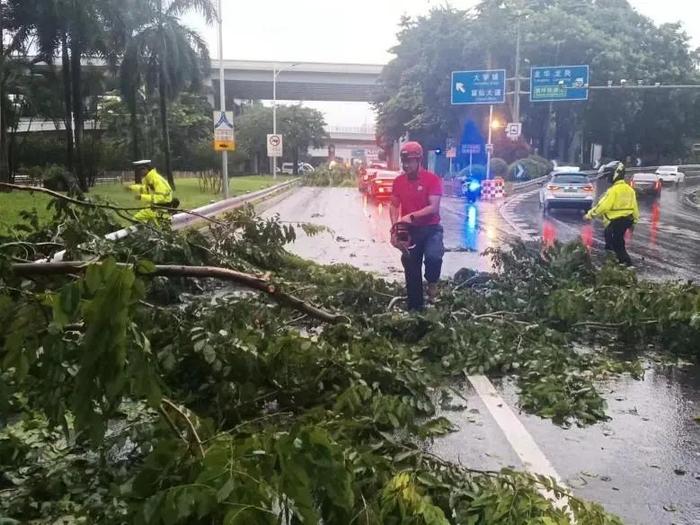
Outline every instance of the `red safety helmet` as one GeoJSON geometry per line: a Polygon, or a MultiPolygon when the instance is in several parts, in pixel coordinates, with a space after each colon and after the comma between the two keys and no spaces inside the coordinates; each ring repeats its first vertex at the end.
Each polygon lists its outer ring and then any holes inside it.
{"type": "Polygon", "coordinates": [[[421,145],[417,142],[413,141],[409,141],[402,145],[400,151],[400,156],[402,160],[407,159],[414,158],[419,160],[419,161],[423,159],[423,149],[421,145]]]}

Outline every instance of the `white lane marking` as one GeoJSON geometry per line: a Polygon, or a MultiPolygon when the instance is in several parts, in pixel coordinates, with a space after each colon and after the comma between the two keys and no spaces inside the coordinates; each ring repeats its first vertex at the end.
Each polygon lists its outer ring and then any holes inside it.
{"type": "Polygon", "coordinates": [[[511,446],[522,462],[525,469],[529,472],[554,478],[559,485],[563,486],[562,479],[515,414],[498,393],[493,385],[487,377],[482,375],[472,375],[467,378],[481,399],[504,434],[511,446]]]}
{"type": "MultiPolygon", "coordinates": [[[[559,487],[570,493],[569,488],[563,483],[562,479],[515,414],[500,396],[488,378],[482,375],[468,376],[469,381],[508,441],[510,445],[520,459],[526,471],[533,474],[542,475],[553,479],[559,487]]],[[[557,498],[555,494],[538,485],[538,492],[553,503],[556,508],[563,509],[567,506],[568,498],[557,498]]],[[[569,516],[573,521],[573,517],[568,509],[566,509],[569,516]]]]}

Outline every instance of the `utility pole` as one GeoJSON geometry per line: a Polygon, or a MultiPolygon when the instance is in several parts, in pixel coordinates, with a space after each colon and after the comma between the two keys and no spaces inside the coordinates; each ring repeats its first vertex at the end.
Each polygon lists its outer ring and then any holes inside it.
{"type": "MultiPolygon", "coordinates": [[[[222,114],[225,115],[226,108],[225,89],[224,67],[223,50],[223,23],[222,0],[218,0],[219,36],[219,76],[220,98],[220,109],[222,114]]],[[[223,149],[222,154],[222,166],[223,190],[224,200],[229,198],[228,151],[223,149]]]]}

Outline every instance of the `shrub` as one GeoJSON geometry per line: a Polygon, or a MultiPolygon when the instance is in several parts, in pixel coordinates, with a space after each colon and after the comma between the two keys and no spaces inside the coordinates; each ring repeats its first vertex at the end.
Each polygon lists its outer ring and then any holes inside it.
{"type": "Polygon", "coordinates": [[[500,158],[491,158],[490,165],[490,174],[492,178],[497,177],[501,177],[506,178],[508,173],[508,165],[506,161],[500,158]]]}
{"type": "Polygon", "coordinates": [[[59,191],[63,192],[75,189],[77,186],[76,180],[72,174],[66,171],[64,167],[57,165],[50,165],[45,168],[44,169],[42,174],[43,186],[48,189],[55,191],[59,191]]]}
{"type": "MultiPolygon", "coordinates": [[[[471,175],[476,178],[484,180],[486,176],[486,169],[484,165],[478,164],[474,164],[471,168],[471,175]]],[[[470,175],[470,170],[468,166],[459,172],[459,176],[467,179],[470,175]]]]}
{"type": "Polygon", "coordinates": [[[542,157],[533,155],[524,159],[516,161],[509,166],[507,179],[512,181],[521,182],[541,177],[550,173],[553,168],[552,163],[542,157]],[[526,172],[522,179],[517,179],[516,176],[519,164],[524,168],[526,172]]]}

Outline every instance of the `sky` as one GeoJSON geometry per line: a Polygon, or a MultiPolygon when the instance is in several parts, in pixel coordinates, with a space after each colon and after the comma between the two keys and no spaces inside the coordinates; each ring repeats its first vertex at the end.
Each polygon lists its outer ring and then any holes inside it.
{"type": "MultiPolygon", "coordinates": [[[[402,15],[416,16],[427,13],[431,7],[445,4],[445,0],[270,0],[264,1],[236,0],[221,0],[223,4],[224,32],[224,59],[367,63],[384,64],[391,59],[390,48],[395,44],[399,20],[402,15]]],[[[692,46],[700,47],[700,0],[630,0],[631,4],[641,13],[660,23],[681,21],[692,40],[692,46]]],[[[358,126],[372,120],[373,116],[366,103],[316,103],[308,102],[304,104],[324,111],[328,124],[336,126],[358,126]]],[[[199,31],[209,42],[212,58],[218,57],[218,39],[216,27],[207,27],[198,16],[187,16],[183,22],[199,31]]],[[[469,8],[476,4],[477,0],[451,0],[450,5],[459,8],[469,8]]]]}

